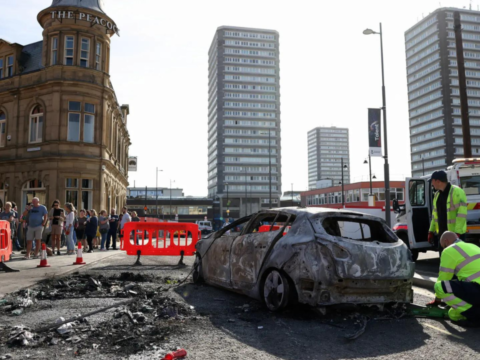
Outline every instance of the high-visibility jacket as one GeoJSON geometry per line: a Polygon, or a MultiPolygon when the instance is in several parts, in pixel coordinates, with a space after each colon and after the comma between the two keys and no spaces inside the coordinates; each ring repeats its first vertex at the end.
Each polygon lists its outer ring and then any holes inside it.
{"type": "MultiPolygon", "coordinates": [[[[473,244],[464,242],[458,239],[456,242],[445,249],[441,254],[439,274],[437,282],[451,280],[455,274],[459,280],[463,281],[480,283],[480,248],[473,244]]],[[[447,292],[452,293],[450,292],[448,288],[447,292]]]]}
{"type": "MultiPolygon", "coordinates": [[[[447,200],[447,226],[449,231],[459,234],[464,234],[467,230],[467,201],[465,192],[457,186],[451,185],[450,191],[447,200]]],[[[432,219],[429,232],[434,232],[438,234],[439,231],[437,205],[437,200],[441,191],[437,191],[434,198],[433,203],[432,219]]]]}

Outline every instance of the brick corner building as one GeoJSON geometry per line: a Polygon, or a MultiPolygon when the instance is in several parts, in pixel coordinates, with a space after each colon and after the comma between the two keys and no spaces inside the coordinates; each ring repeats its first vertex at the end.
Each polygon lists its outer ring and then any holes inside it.
{"type": "Polygon", "coordinates": [[[54,0],[51,7],[41,10],[37,18],[43,29],[43,40],[25,46],[0,39],[0,202],[16,201],[20,209],[36,195],[48,208],[54,199],[60,199],[61,203],[72,202],[76,207],[97,210],[123,206],[126,201],[128,181],[127,165],[130,139],[127,127],[129,105],[119,105],[109,76],[111,39],[118,31],[116,24],[104,11],[101,0],[54,0]]]}

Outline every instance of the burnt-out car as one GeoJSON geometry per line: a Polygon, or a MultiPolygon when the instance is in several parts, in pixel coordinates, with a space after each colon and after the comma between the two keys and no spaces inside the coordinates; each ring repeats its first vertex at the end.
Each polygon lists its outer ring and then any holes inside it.
{"type": "Polygon", "coordinates": [[[233,290],[263,301],[270,310],[277,311],[296,301],[315,306],[323,306],[339,304],[369,304],[410,303],[413,299],[412,280],[414,273],[414,265],[409,249],[380,218],[350,211],[319,208],[279,208],[259,212],[236,221],[216,232],[202,238],[196,245],[197,251],[194,274],[194,282],[204,281],[209,284],[233,290]],[[260,231],[270,224],[269,231],[260,231]],[[241,232],[233,232],[240,227],[241,232]]]}

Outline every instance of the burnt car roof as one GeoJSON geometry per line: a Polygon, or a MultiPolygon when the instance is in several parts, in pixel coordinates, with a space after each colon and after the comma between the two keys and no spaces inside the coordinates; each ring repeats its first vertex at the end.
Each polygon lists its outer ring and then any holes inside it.
{"type": "Polygon", "coordinates": [[[343,209],[338,209],[315,207],[307,207],[309,208],[301,207],[285,207],[283,208],[278,208],[260,211],[259,213],[270,212],[274,211],[290,213],[297,216],[305,214],[306,216],[311,217],[320,214],[325,215],[329,214],[334,215],[344,215],[359,216],[371,219],[376,219],[381,220],[380,218],[369,215],[364,213],[343,209]]]}

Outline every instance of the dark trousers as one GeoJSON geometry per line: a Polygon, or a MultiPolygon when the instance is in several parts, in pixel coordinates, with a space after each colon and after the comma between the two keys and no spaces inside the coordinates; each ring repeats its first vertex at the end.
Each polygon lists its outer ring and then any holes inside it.
{"type": "Polygon", "coordinates": [[[93,251],[93,240],[94,236],[87,235],[87,240],[89,248],[89,251],[93,251]]]}
{"type": "MultiPolygon", "coordinates": [[[[473,306],[461,314],[469,320],[480,323],[480,284],[473,282],[467,282],[455,280],[450,280],[450,283],[452,290],[453,295],[461,299],[471,305],[473,306]]],[[[446,290],[444,285],[442,281],[442,287],[445,292],[446,290]]]]}
{"type": "Polygon", "coordinates": [[[112,242],[112,248],[115,249],[116,249],[116,243],[117,233],[115,228],[115,231],[110,231],[110,229],[107,235],[106,246],[107,250],[108,249],[110,248],[111,240],[112,242]]]}

